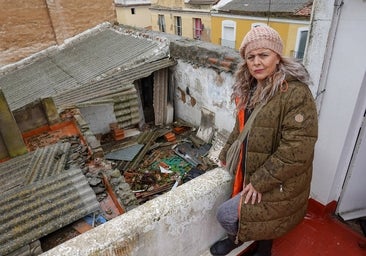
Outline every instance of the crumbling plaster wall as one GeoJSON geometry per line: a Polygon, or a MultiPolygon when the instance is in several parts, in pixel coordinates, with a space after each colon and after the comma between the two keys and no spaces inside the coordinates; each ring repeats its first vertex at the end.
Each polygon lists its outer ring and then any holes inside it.
{"type": "Polygon", "coordinates": [[[234,104],[230,101],[231,91],[231,87],[234,82],[232,74],[225,72],[218,72],[209,68],[195,66],[183,61],[178,61],[178,64],[174,68],[173,74],[175,83],[175,111],[176,117],[198,126],[200,125],[201,117],[201,109],[204,108],[215,114],[215,127],[219,130],[231,131],[234,124],[234,104]]]}
{"type": "Polygon", "coordinates": [[[95,255],[120,255],[138,256],[142,255],[161,256],[184,256],[188,255],[193,256],[203,255],[214,242],[225,235],[224,231],[218,223],[215,216],[218,206],[230,196],[232,177],[223,169],[217,168],[206,173],[154,199],[115,218],[108,222],[70,240],[42,254],[43,256],[63,255],[67,256],[72,255],[78,256],[95,255]]]}
{"type": "Polygon", "coordinates": [[[238,52],[232,49],[215,45],[205,42],[194,40],[180,39],[178,40],[172,40],[170,46],[171,56],[177,59],[178,63],[173,69],[172,76],[173,76],[175,96],[174,101],[175,113],[175,117],[182,119],[198,126],[200,125],[201,115],[201,111],[203,108],[215,114],[215,127],[218,131],[222,130],[231,131],[235,121],[234,113],[235,107],[231,99],[232,87],[235,81],[234,74],[238,64],[241,60],[238,52]]]}
{"type": "Polygon", "coordinates": [[[231,131],[235,121],[234,114],[235,107],[230,99],[233,83],[234,85],[234,74],[241,59],[240,55],[237,50],[198,40],[191,39],[165,33],[135,28],[123,25],[119,25],[117,30],[140,37],[153,39],[162,42],[169,42],[170,57],[176,59],[178,64],[171,68],[171,88],[174,93],[174,115],[175,119],[179,118],[198,126],[200,125],[202,108],[215,114],[215,127],[218,131],[225,130],[229,132],[231,131]]]}

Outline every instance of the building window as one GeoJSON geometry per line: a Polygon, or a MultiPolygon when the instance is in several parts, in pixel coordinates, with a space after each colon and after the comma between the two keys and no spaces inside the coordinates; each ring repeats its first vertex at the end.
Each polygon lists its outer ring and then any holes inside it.
{"type": "Polygon", "coordinates": [[[135,8],[131,8],[131,14],[134,15],[135,13],[135,8]]]}
{"type": "Polygon", "coordinates": [[[181,18],[180,16],[176,16],[174,17],[175,34],[181,36],[182,36],[182,23],[181,18]]]}
{"type": "Polygon", "coordinates": [[[236,22],[229,20],[224,20],[222,23],[222,30],[221,41],[221,45],[224,46],[235,49],[236,27],[236,22]]]}
{"type": "Polygon", "coordinates": [[[193,38],[196,39],[200,40],[202,35],[203,26],[202,22],[200,18],[193,18],[193,38]]]}
{"type": "Polygon", "coordinates": [[[159,31],[161,32],[165,32],[166,30],[165,19],[164,15],[158,15],[158,21],[159,31]]]}
{"type": "Polygon", "coordinates": [[[308,34],[308,29],[307,27],[303,27],[298,29],[296,41],[296,47],[293,55],[294,57],[302,60],[304,56],[306,45],[308,34]]]}

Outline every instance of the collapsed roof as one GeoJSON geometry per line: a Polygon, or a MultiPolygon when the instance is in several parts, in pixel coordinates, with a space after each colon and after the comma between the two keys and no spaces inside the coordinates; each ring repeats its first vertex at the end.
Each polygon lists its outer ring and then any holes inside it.
{"type": "MultiPolygon", "coordinates": [[[[71,167],[68,163],[75,148],[69,143],[60,143],[43,148],[40,148],[32,152],[5,162],[0,165],[0,182],[1,186],[0,213],[2,217],[0,221],[0,254],[5,255],[48,234],[81,218],[99,209],[99,204],[93,191],[89,185],[80,168],[76,166],[71,167]]],[[[76,157],[73,162],[76,163],[76,157]]]]}
{"type": "MultiPolygon", "coordinates": [[[[147,77],[156,71],[164,69],[177,63],[169,57],[169,46],[167,42],[137,36],[113,29],[108,25],[104,24],[72,39],[64,45],[57,47],[52,47],[44,51],[13,65],[8,66],[0,70],[0,83],[11,112],[20,111],[33,103],[45,98],[52,98],[59,112],[68,107],[83,103],[84,105],[103,102],[113,102],[117,112],[124,112],[119,106],[127,105],[128,111],[122,114],[128,117],[128,124],[136,124],[139,120],[133,112],[140,111],[136,108],[138,93],[133,84],[136,80],[147,77]],[[124,104],[127,98],[128,104],[124,104]]],[[[90,187],[79,165],[72,169],[68,165],[73,154],[71,144],[58,144],[38,149],[0,164],[1,204],[0,241],[1,245],[0,254],[7,254],[87,215],[98,210],[99,205],[94,192],[90,187]]]]}
{"type": "Polygon", "coordinates": [[[85,101],[98,97],[106,96],[121,92],[128,85],[139,78],[146,77],[154,71],[173,65],[174,61],[169,58],[169,44],[162,42],[154,41],[150,39],[133,36],[120,32],[104,24],[76,37],[60,47],[52,47],[36,55],[16,64],[3,69],[0,78],[1,87],[6,97],[11,110],[16,110],[40,98],[53,97],[56,105],[58,107],[85,101]]]}

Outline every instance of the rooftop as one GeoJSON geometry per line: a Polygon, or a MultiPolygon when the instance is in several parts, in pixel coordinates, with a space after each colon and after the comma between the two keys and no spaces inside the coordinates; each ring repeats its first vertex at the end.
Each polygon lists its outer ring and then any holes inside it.
{"type": "MultiPolygon", "coordinates": [[[[140,40],[134,36],[128,46],[135,43],[148,45],[143,54],[133,49],[133,55],[142,62],[135,63],[128,58],[122,63],[99,60],[103,72],[92,71],[93,61],[87,60],[89,77],[79,77],[77,85],[59,93],[44,94],[40,91],[38,96],[45,97],[51,96],[60,111],[60,123],[38,127],[34,130],[22,131],[29,153],[1,163],[2,205],[2,216],[7,216],[0,225],[3,243],[7,243],[0,253],[6,253],[39,239],[46,255],[70,255],[70,250],[77,255],[118,255],[122,254],[141,255],[207,255],[209,246],[223,233],[215,219],[215,207],[229,196],[231,177],[204,156],[214,155],[225,137],[216,132],[210,143],[197,135],[202,128],[183,122],[173,122],[168,125],[154,125],[148,122],[141,127],[136,121],[126,124],[125,119],[117,120],[123,106],[127,105],[129,120],[134,120],[134,115],[141,106],[132,85],[135,80],[148,78],[153,72],[159,73],[153,78],[163,85],[168,83],[163,70],[177,63],[162,47],[167,45],[148,40],[142,36],[143,43],[134,40],[140,40]],[[99,127],[93,127],[90,121],[94,116],[109,132],[95,132],[99,127]],[[109,114],[115,116],[114,122],[107,118],[109,114]],[[60,192],[62,199],[54,199],[60,192]],[[156,58],[145,58],[145,53],[156,58]],[[50,186],[55,182],[58,187],[50,186]],[[116,100],[111,95],[123,100],[116,100]]],[[[334,203],[324,207],[310,198],[308,214],[302,223],[287,235],[275,241],[273,256],[296,255],[362,255],[365,251],[365,239],[361,223],[344,223],[334,215],[334,203]]],[[[36,80],[46,90],[50,89],[43,80],[29,70],[40,70],[57,62],[54,74],[62,75],[60,59],[72,64],[73,52],[78,55],[84,48],[72,51],[81,44],[78,42],[69,49],[62,50],[45,58],[37,59],[34,66],[25,65],[14,73],[4,73],[4,81],[17,81],[22,69],[31,81],[36,80]],[[67,56],[55,56],[67,52],[67,56]]],[[[192,42],[187,42],[187,46],[205,54],[205,60],[191,51],[193,66],[213,67],[216,80],[223,82],[219,74],[229,71],[216,64],[218,60],[207,66],[210,50],[191,46],[192,42]]],[[[18,91],[9,93],[13,110],[26,110],[38,97],[18,91]]],[[[191,105],[196,104],[195,92],[180,88],[179,94],[189,98],[191,105]]],[[[160,105],[166,87],[160,87],[153,93],[159,95],[154,102],[160,105]]],[[[98,34],[106,38],[122,35],[108,29],[98,34]]],[[[213,114],[202,111],[202,120],[210,124],[213,114]]],[[[76,78],[72,74],[81,67],[75,64],[75,70],[67,70],[66,80],[76,78]]],[[[189,58],[187,51],[181,51],[181,58],[189,58]]],[[[23,112],[23,119],[34,121],[23,112]]],[[[14,90],[8,82],[7,92],[14,90]]],[[[89,51],[92,44],[86,36],[89,51]]],[[[98,46],[97,51],[105,50],[98,46]]],[[[182,39],[179,44],[186,43],[182,39]]],[[[217,101],[216,105],[224,104],[217,101]]]]}
{"type": "Polygon", "coordinates": [[[310,17],[311,11],[312,1],[306,0],[287,1],[279,0],[274,1],[262,0],[248,0],[244,1],[238,0],[230,0],[226,4],[222,4],[217,7],[217,10],[223,12],[239,14],[262,15],[266,15],[269,13],[274,16],[279,17],[285,16],[298,17],[310,17]]]}
{"type": "Polygon", "coordinates": [[[90,30],[71,39],[66,43],[58,47],[51,47],[20,62],[3,68],[0,72],[0,84],[12,111],[16,110],[41,98],[53,96],[57,107],[93,99],[97,96],[100,97],[123,91],[125,88],[135,80],[145,76],[157,68],[172,65],[168,58],[168,45],[157,41],[131,36],[112,28],[107,24],[102,24],[90,30]]]}
{"type": "MultiPolygon", "coordinates": [[[[60,143],[60,141],[69,141],[71,137],[75,140],[79,134],[72,123],[67,122],[52,131],[30,134],[25,138],[29,148],[33,150],[29,154],[4,162],[0,167],[6,171],[1,171],[4,182],[10,171],[15,178],[18,170],[27,169],[37,171],[43,170],[41,175],[21,175],[19,179],[12,179],[13,183],[22,180],[33,180],[33,188],[37,188],[37,193],[33,193],[32,197],[28,197],[26,202],[31,202],[32,198],[39,198],[39,194],[43,193],[42,202],[43,207],[33,207],[31,203],[23,205],[29,208],[28,215],[21,215],[17,213],[25,208],[18,205],[18,209],[9,210],[10,199],[6,197],[2,200],[7,202],[2,209],[6,209],[8,214],[3,213],[2,216],[6,216],[10,213],[20,217],[12,218],[12,223],[6,221],[0,225],[3,229],[5,224],[10,227],[15,220],[18,227],[24,227],[32,231],[32,235],[19,236],[17,240],[9,239],[14,243],[1,248],[15,248],[15,242],[22,240],[22,244],[29,242],[38,237],[41,241],[41,245],[44,251],[50,250],[54,247],[93,228],[84,216],[96,210],[95,203],[86,203],[89,208],[92,204],[94,208],[88,211],[83,211],[78,205],[70,214],[75,213],[79,214],[70,219],[65,216],[56,218],[61,221],[58,225],[48,220],[48,225],[54,228],[47,230],[47,225],[42,226],[42,234],[35,236],[35,229],[29,229],[29,225],[21,224],[20,220],[29,222],[29,215],[39,216],[39,211],[46,211],[51,217],[53,213],[45,208],[49,205],[57,203],[57,194],[49,191],[50,186],[43,187],[41,185],[51,181],[63,185],[58,181],[62,176],[53,175],[51,180],[49,171],[56,171],[49,163],[40,161],[35,159],[44,158],[65,161],[67,154],[62,154],[60,158],[49,157],[61,151],[65,152],[72,147],[70,142],[60,143]],[[26,166],[37,164],[47,164],[48,168],[31,168],[26,166]],[[19,169],[9,168],[15,163],[24,167],[19,169]],[[41,178],[46,172],[49,178],[41,178]],[[47,194],[44,194],[42,187],[48,190],[47,194]],[[34,178],[21,178],[25,176],[34,178]],[[60,230],[59,225],[64,226],[60,230]]],[[[360,222],[344,222],[334,215],[335,203],[325,207],[310,198],[308,214],[302,223],[290,233],[274,242],[273,255],[277,256],[296,255],[303,256],[322,255],[342,256],[348,253],[352,255],[363,255],[366,245],[366,239],[360,222]]],[[[182,168],[182,164],[188,168],[192,164],[179,157],[179,162],[167,152],[174,153],[170,150],[172,145],[184,145],[179,151],[186,149],[184,144],[179,144],[179,135],[172,141],[167,141],[167,128],[155,133],[152,144],[146,136],[137,136],[119,141],[107,140],[102,146],[106,152],[106,158],[117,159],[119,156],[108,155],[108,152],[118,152],[118,148],[125,149],[132,144],[140,143],[144,145],[149,144],[154,150],[147,154],[145,158],[137,158],[143,165],[158,166],[174,170],[174,162],[182,168]]],[[[139,172],[123,172],[130,165],[136,164],[136,161],[127,160],[129,155],[123,154],[125,160],[112,161],[114,166],[121,170],[126,180],[133,190],[138,203],[128,210],[166,192],[170,192],[178,176],[165,174],[165,179],[159,171],[152,171],[146,176],[140,176],[139,172]],[[161,182],[156,182],[159,178],[161,182]]],[[[110,195],[101,199],[101,192],[96,193],[103,215],[107,221],[117,217],[121,214],[110,195]]],[[[27,187],[19,188],[17,184],[5,182],[3,189],[10,191],[14,198],[19,198],[15,191],[19,190],[24,192],[27,187]],[[14,189],[8,189],[9,185],[14,189]]],[[[98,165],[94,160],[87,165],[91,171],[110,169],[107,165],[109,161],[104,161],[98,165]]],[[[78,180],[82,181],[82,171],[70,170],[68,175],[74,182],[78,180]],[[76,179],[72,178],[70,171],[76,175],[81,176],[76,179]]],[[[190,126],[176,125],[176,132],[191,131],[190,126]]],[[[244,245],[229,255],[240,255],[250,243],[244,245]]],[[[187,139],[193,133],[189,132],[184,135],[187,139]]],[[[26,234],[24,230],[18,228],[19,233],[26,234]]],[[[58,188],[59,193],[69,191],[58,188]]],[[[208,251],[200,255],[206,256],[210,255],[208,251]]],[[[199,173],[195,176],[190,176],[190,179],[198,177],[199,173]]],[[[89,192],[87,198],[94,194],[89,192]]],[[[72,143],[73,147],[80,143],[72,143]]],[[[74,198],[69,199],[75,204],[74,198]]],[[[87,184],[85,178],[82,184],[87,184]]],[[[34,225],[39,223],[34,219],[34,225]]],[[[82,191],[79,184],[78,191],[82,191]]],[[[58,209],[63,206],[57,204],[58,209]]],[[[88,180],[91,186],[90,175],[88,180]]],[[[70,188],[68,184],[65,189],[70,188]]]]}

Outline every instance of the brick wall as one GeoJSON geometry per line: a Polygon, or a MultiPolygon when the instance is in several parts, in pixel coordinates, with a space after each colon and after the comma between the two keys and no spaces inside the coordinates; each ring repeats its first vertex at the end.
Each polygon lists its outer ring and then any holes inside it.
{"type": "Polygon", "coordinates": [[[15,62],[52,45],[58,44],[62,44],[64,40],[106,21],[114,23],[116,20],[116,14],[113,0],[91,0],[87,1],[77,0],[19,0],[15,1],[5,0],[0,0],[0,67],[15,62]]]}

